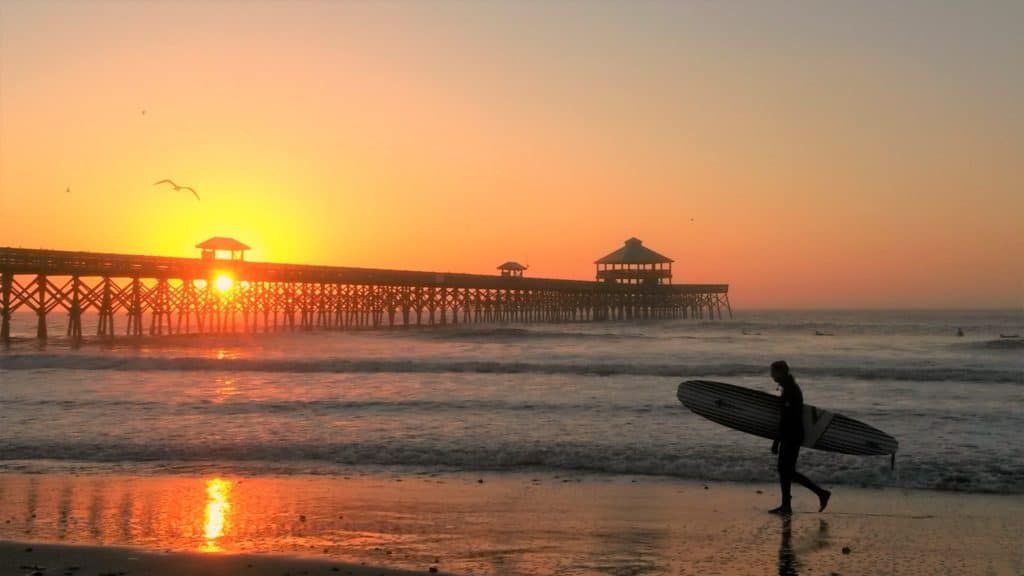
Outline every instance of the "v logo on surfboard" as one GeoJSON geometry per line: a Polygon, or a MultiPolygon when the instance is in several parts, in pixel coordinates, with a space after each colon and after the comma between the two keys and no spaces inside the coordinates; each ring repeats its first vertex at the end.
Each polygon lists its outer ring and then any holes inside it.
{"type": "Polygon", "coordinates": [[[805,441],[805,445],[813,446],[827,429],[835,416],[832,412],[805,404],[802,416],[804,425],[805,441]]]}

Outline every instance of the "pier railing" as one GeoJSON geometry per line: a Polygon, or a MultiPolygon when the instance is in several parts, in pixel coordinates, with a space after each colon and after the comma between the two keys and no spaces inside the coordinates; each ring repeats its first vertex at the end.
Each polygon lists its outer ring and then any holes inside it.
{"type": "Polygon", "coordinates": [[[305,265],[11,248],[0,249],[0,340],[10,341],[12,313],[22,308],[30,310],[38,317],[36,338],[47,339],[47,315],[60,311],[68,314],[67,337],[82,339],[82,315],[98,313],[97,335],[110,337],[115,333],[115,318],[125,318],[125,331],[128,335],[274,331],[279,330],[347,329],[504,322],[626,321],[679,318],[722,318],[724,310],[731,316],[727,284],[634,285],[586,281],[438,272],[305,265]]]}

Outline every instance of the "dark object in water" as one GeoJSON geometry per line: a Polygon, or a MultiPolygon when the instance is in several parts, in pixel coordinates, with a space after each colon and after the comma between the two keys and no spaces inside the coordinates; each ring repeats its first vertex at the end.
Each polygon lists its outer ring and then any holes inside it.
{"type": "Polygon", "coordinates": [[[962,328],[957,328],[956,336],[959,337],[963,337],[964,335],[962,328]]]}
{"type": "Polygon", "coordinates": [[[820,331],[815,331],[815,335],[818,336],[834,336],[834,334],[820,331]]]}
{"type": "Polygon", "coordinates": [[[1020,335],[1015,333],[1016,334],[999,334],[1000,338],[1007,339],[1015,339],[1020,338],[1020,335]]]}

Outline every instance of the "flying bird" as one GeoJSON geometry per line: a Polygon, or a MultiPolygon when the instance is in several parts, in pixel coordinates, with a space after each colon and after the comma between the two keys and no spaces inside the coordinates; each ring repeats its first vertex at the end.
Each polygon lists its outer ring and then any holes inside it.
{"type": "Polygon", "coordinates": [[[198,201],[200,198],[196,191],[192,187],[186,186],[182,186],[178,185],[170,179],[164,179],[154,183],[154,187],[155,186],[166,183],[171,185],[174,189],[176,191],[186,190],[191,192],[195,196],[198,201]]]}

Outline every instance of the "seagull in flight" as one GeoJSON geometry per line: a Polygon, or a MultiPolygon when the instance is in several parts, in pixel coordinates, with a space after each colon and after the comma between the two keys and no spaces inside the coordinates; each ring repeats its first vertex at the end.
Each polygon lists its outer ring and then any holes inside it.
{"type": "Polygon", "coordinates": [[[192,187],[186,186],[181,186],[169,179],[164,179],[158,181],[154,183],[154,187],[155,186],[166,183],[171,185],[174,189],[176,191],[186,190],[191,192],[195,196],[198,201],[200,198],[196,191],[192,187]]]}

